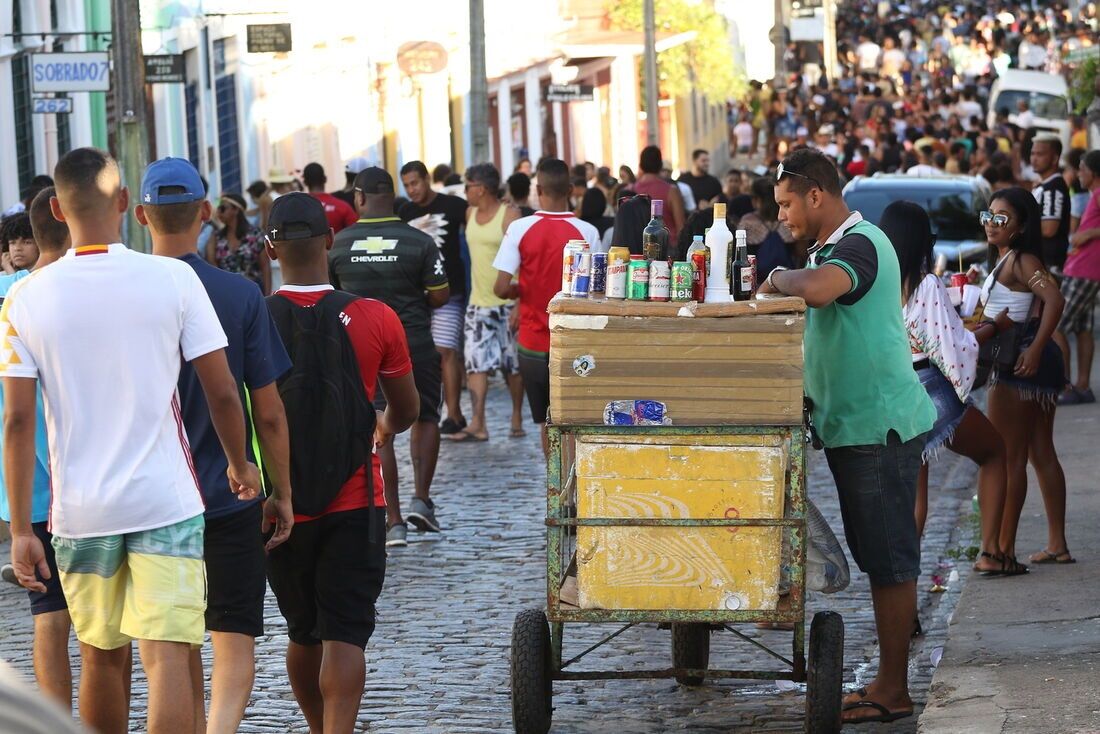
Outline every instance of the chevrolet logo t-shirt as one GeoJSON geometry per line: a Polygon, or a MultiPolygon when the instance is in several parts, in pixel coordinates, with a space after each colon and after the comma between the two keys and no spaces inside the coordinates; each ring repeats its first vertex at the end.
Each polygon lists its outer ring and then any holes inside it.
{"type": "Polygon", "coordinates": [[[414,356],[435,350],[431,335],[431,312],[424,291],[441,289],[449,284],[442,253],[431,237],[394,217],[360,219],[356,224],[339,232],[329,256],[330,278],[335,287],[361,296],[376,299],[390,306],[398,315],[405,329],[410,352],[414,356]]]}

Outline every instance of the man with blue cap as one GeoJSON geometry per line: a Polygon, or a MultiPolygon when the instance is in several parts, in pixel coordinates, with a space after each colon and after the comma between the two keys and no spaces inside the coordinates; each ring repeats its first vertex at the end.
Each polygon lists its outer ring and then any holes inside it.
{"type": "MultiPolygon", "coordinates": [[[[246,429],[255,429],[247,444],[248,459],[262,464],[269,479],[269,496],[243,500],[230,490],[226,474],[228,463],[214,428],[196,372],[185,363],[179,377],[180,408],[205,504],[205,555],[207,579],[206,629],[210,630],[214,653],[208,732],[237,732],[253,686],[255,637],[263,634],[263,607],[266,588],[264,532],[273,524],[276,530],[265,546],[270,549],[287,539],[293,524],[286,417],[275,381],[291,367],[289,357],[275,329],[259,287],[247,279],[211,266],[196,251],[197,234],[212,212],[197,170],[186,159],[166,158],[152,163],[144,174],[136,217],[150,230],[154,254],[183,260],[195,271],[210,298],[228,341],[226,357],[245,406],[251,406],[251,422],[245,414],[246,429]]],[[[197,715],[202,715],[203,687],[199,649],[194,649],[192,671],[197,715]]]]}

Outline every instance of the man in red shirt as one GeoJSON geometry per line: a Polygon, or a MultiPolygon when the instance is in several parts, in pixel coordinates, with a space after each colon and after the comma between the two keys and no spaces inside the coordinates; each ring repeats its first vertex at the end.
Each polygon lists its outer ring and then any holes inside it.
{"type": "Polygon", "coordinates": [[[569,199],[572,188],[569,169],[562,160],[546,158],[538,166],[536,190],[543,208],[531,216],[518,219],[508,227],[493,264],[499,272],[493,290],[499,298],[518,299],[519,327],[517,338],[520,371],[534,422],[540,425],[544,452],[549,453],[545,425],[549,402],[549,355],[550,337],[547,305],[560,290],[564,246],[570,239],[585,239],[594,252],[600,244],[599,233],[594,226],[575,217],[570,210],[569,199]]]}
{"type": "Polygon", "coordinates": [[[302,173],[303,182],[309,194],[321,202],[328,222],[334,233],[338,233],[343,229],[356,223],[358,216],[354,209],[341,199],[324,191],[327,180],[323,167],[319,164],[314,162],[306,165],[302,173]]]}
{"type": "MultiPolygon", "coordinates": [[[[295,531],[289,540],[268,554],[268,578],[288,627],[287,669],[293,690],[311,731],[353,732],[365,682],[364,649],[375,627],[375,604],[384,580],[385,562],[384,534],[371,531],[385,527],[385,504],[380,460],[373,452],[369,469],[365,464],[353,472],[319,516],[304,515],[295,510],[295,531]]],[[[419,415],[419,402],[403,326],[395,311],[378,300],[355,298],[330,316],[342,324],[357,362],[368,409],[379,384],[388,406],[376,419],[375,447],[389,443],[393,435],[409,428],[419,415]]],[[[303,310],[317,308],[335,290],[329,283],[327,253],[334,241],[321,203],[302,192],[281,196],[273,205],[266,234],[268,255],[281,263],[285,285],[268,299],[278,324],[282,298],[303,310]]],[[[331,354],[331,350],[294,349],[294,342],[306,346],[310,340],[300,337],[306,319],[294,311],[297,328],[280,331],[293,361],[331,354]]],[[[302,455],[315,447],[294,445],[295,428],[291,401],[287,402],[291,441],[291,465],[310,458],[302,455]]],[[[311,488],[300,482],[297,497],[308,499],[311,488]]],[[[347,299],[350,294],[335,292],[336,296],[347,299]]]]}

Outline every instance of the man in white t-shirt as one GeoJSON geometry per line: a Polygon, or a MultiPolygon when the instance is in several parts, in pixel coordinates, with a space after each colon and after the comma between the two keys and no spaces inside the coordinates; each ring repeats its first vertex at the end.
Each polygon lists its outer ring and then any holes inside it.
{"type": "Polygon", "coordinates": [[[196,706],[188,681],[190,646],[203,643],[205,600],[203,552],[204,508],[180,412],[177,388],[181,359],[192,362],[206,394],[212,420],[228,459],[229,486],[242,498],[254,497],[260,485],[257,468],[246,460],[244,419],[237,388],[225,356],[226,338],[202,283],[186,262],[132,252],[117,240],[129,204],[116,162],[105,152],[83,147],[62,157],[55,170],[56,197],[50,203],[55,217],[69,224],[73,248],[50,267],[33,273],[10,291],[0,311],[0,365],[6,402],[3,456],[11,510],[12,560],[19,582],[30,590],[43,590],[35,571],[47,577],[43,546],[31,529],[31,493],[34,468],[35,394],[40,381],[45,409],[52,481],[50,522],[59,573],[81,649],[83,663],[79,710],[88,729],[125,732],[128,725],[128,662],[131,641],[137,639],[149,683],[148,732],[193,732],[196,706]]]}
{"type": "Polygon", "coordinates": [[[882,50],[880,46],[872,40],[869,36],[861,35],[861,41],[856,49],[856,53],[859,64],[859,71],[866,72],[876,71],[878,68],[880,56],[882,50]]]}

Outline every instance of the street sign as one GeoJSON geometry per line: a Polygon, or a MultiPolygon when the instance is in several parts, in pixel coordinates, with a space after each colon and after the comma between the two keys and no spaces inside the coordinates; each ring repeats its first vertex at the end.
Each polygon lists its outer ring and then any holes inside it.
{"type": "Polygon", "coordinates": [[[172,54],[168,55],[144,55],[145,73],[145,81],[150,84],[163,83],[185,83],[185,69],[184,56],[180,54],[172,54]]]}
{"type": "Polygon", "coordinates": [[[570,84],[552,84],[547,86],[546,97],[546,101],[551,102],[561,102],[592,101],[594,98],[594,88],[592,85],[570,84]]]}
{"type": "Polygon", "coordinates": [[[30,54],[32,89],[34,93],[55,92],[75,92],[108,91],[110,87],[110,72],[107,52],[67,52],[63,53],[30,54]]]}
{"type": "Polygon", "coordinates": [[[37,97],[32,99],[32,112],[35,114],[68,114],[73,112],[73,99],[68,97],[37,97]]]}
{"type": "Polygon", "coordinates": [[[399,49],[397,55],[397,62],[400,69],[407,75],[430,74],[443,70],[447,66],[448,56],[446,51],[439,43],[427,41],[405,43],[399,49]]]}
{"type": "Polygon", "coordinates": [[[286,53],[292,50],[291,24],[286,23],[278,24],[247,24],[247,52],[252,53],[286,53]]]}

